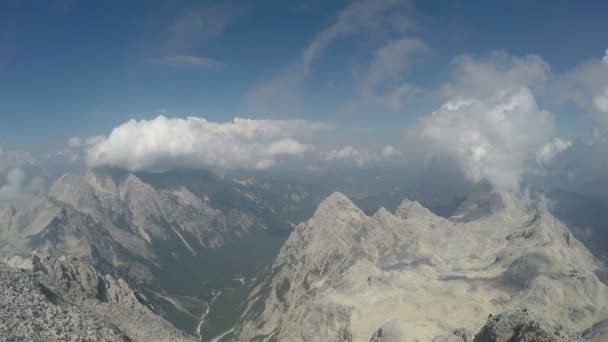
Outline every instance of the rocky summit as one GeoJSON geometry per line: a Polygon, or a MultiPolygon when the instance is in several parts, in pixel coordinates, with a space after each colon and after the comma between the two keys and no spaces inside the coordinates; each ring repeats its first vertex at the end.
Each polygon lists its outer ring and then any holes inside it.
{"type": "MultiPolygon", "coordinates": [[[[512,194],[489,192],[474,195],[465,201],[451,218],[438,217],[416,202],[404,201],[394,213],[381,209],[368,217],[344,195],[335,193],[322,202],[311,219],[295,228],[272,265],[272,275],[252,292],[247,309],[234,332],[239,341],[451,341],[535,341],[577,341],[581,332],[608,317],[608,288],[602,280],[605,273],[604,266],[571,234],[569,229],[549,213],[512,194]]],[[[604,330],[598,325],[596,336],[604,330]]]]}
{"type": "Polygon", "coordinates": [[[101,275],[86,262],[72,257],[55,258],[48,255],[36,254],[27,259],[15,258],[9,260],[9,264],[0,263],[0,333],[3,341],[114,341],[196,341],[178,330],[155,314],[147,304],[142,296],[131,289],[123,280],[107,275],[101,275]]]}

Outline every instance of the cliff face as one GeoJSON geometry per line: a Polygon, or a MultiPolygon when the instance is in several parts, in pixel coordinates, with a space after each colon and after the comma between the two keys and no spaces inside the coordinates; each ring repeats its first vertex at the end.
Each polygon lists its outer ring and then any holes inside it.
{"type": "Polygon", "coordinates": [[[608,316],[608,287],[595,275],[603,273],[603,267],[571,233],[568,228],[547,212],[531,209],[522,201],[512,195],[491,193],[477,195],[465,201],[454,217],[447,219],[436,216],[416,202],[404,201],[394,214],[382,209],[368,217],[343,195],[336,193],[323,201],[311,219],[294,230],[273,265],[272,276],[252,293],[247,311],[235,332],[240,340],[297,341],[369,341],[372,337],[386,341],[429,341],[439,335],[449,334],[460,327],[477,332],[489,315],[517,308],[527,308],[541,316],[562,323],[569,329],[579,331],[608,316]]]}

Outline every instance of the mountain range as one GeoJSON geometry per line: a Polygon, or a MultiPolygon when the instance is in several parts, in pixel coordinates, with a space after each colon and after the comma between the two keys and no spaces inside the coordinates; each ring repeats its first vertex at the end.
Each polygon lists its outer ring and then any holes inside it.
{"type": "Polygon", "coordinates": [[[311,219],[295,228],[273,264],[271,276],[251,293],[249,306],[234,333],[238,341],[369,341],[381,335],[384,341],[429,341],[438,336],[451,334],[461,328],[475,332],[492,314],[515,309],[525,309],[564,324],[573,331],[582,331],[608,316],[608,288],[604,282],[605,268],[571,233],[568,228],[547,211],[532,207],[516,196],[504,193],[486,192],[469,197],[450,218],[438,217],[417,202],[403,201],[393,214],[382,208],[369,217],[343,194],[335,193],[322,202],[311,219]]]}
{"type": "MultiPolygon", "coordinates": [[[[450,198],[441,198],[441,191],[422,191],[422,187],[405,186],[380,195],[351,199],[339,192],[328,195],[327,187],[289,181],[272,181],[199,172],[133,173],[109,169],[96,169],[82,176],[66,175],[56,181],[47,193],[18,208],[8,204],[0,209],[0,254],[8,264],[25,270],[2,267],[3,287],[12,282],[37,295],[26,307],[43,308],[45,312],[67,312],[64,323],[89,328],[90,335],[35,336],[36,327],[12,331],[31,338],[59,339],[69,336],[93,340],[115,340],[125,337],[138,342],[152,340],[145,327],[150,324],[160,327],[153,335],[165,340],[240,341],[524,341],[532,335],[540,341],[600,340],[608,331],[608,292],[606,267],[545,206],[516,194],[497,192],[485,187],[461,199],[464,189],[452,189],[450,198]],[[397,201],[397,197],[419,196],[433,211],[412,200],[397,201]]],[[[8,293],[19,298],[26,296],[20,289],[10,285],[8,293]]],[[[47,328],[59,321],[42,320],[47,328]]]]}
{"type": "Polygon", "coordinates": [[[108,169],[89,171],[85,176],[64,175],[53,184],[48,193],[37,198],[23,208],[17,209],[9,204],[0,210],[0,251],[3,256],[25,255],[35,250],[57,255],[68,255],[86,260],[102,273],[122,277],[148,295],[157,312],[185,331],[207,338],[224,330],[236,322],[250,286],[260,271],[269,265],[294,224],[310,214],[322,197],[300,184],[259,181],[252,179],[224,179],[212,173],[182,172],[159,174],[137,174],[108,169]]]}

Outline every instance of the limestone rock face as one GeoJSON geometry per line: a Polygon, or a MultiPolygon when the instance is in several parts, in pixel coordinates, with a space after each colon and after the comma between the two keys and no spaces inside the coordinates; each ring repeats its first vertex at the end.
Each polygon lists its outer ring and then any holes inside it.
{"type": "Polygon", "coordinates": [[[48,286],[56,289],[61,292],[64,299],[77,303],[89,300],[97,300],[103,303],[118,304],[126,307],[137,308],[148,305],[142,295],[135,292],[129,286],[122,278],[116,278],[110,275],[102,275],[86,261],[72,256],[65,256],[55,257],[45,253],[34,253],[31,258],[34,272],[39,272],[44,274],[48,286]]]}
{"type": "Polygon", "coordinates": [[[32,268],[16,268],[0,263],[0,319],[3,323],[0,327],[0,336],[10,341],[167,341],[196,341],[178,330],[151,311],[144,299],[130,288],[124,280],[100,274],[88,263],[73,257],[55,258],[45,254],[36,254],[31,257],[32,268]]]}
{"type": "Polygon", "coordinates": [[[526,310],[518,310],[504,312],[489,318],[487,322],[475,337],[474,342],[530,342],[534,341],[539,342],[570,342],[583,341],[579,333],[574,332],[559,323],[553,321],[532,313],[526,310]]]}
{"type": "Polygon", "coordinates": [[[247,310],[235,330],[238,341],[366,341],[383,339],[387,341],[429,341],[438,336],[445,335],[444,339],[470,341],[473,334],[464,332],[477,331],[491,314],[522,308],[530,308],[549,321],[562,323],[567,330],[580,331],[608,317],[608,286],[597,277],[606,270],[571,233],[568,228],[546,211],[538,210],[513,194],[481,193],[467,199],[452,218],[437,217],[417,202],[404,201],[394,214],[382,209],[371,216],[366,215],[342,194],[335,193],[322,202],[311,219],[295,228],[273,264],[271,276],[251,293],[247,310]]]}

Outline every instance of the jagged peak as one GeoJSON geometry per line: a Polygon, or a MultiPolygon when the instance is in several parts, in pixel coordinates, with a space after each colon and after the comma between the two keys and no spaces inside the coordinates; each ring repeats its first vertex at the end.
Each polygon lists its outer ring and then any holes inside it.
{"type": "Polygon", "coordinates": [[[319,204],[309,223],[312,223],[312,226],[330,226],[335,228],[337,222],[348,222],[354,220],[362,220],[368,216],[359,208],[345,195],[339,192],[334,192],[319,204]],[[318,224],[323,221],[325,223],[318,224]],[[330,225],[329,221],[333,222],[330,225]]]}
{"type": "Polygon", "coordinates": [[[54,183],[55,184],[60,184],[68,182],[71,182],[75,180],[82,180],[83,178],[82,176],[78,176],[70,173],[67,173],[58,178],[54,183]]]}
{"type": "Polygon", "coordinates": [[[315,214],[321,211],[347,210],[361,212],[362,214],[362,210],[355,205],[347,196],[339,192],[334,192],[322,201],[319,205],[315,214]]]}
{"type": "Polygon", "coordinates": [[[395,211],[395,215],[403,219],[407,219],[413,216],[435,216],[430,210],[423,206],[417,201],[412,201],[408,199],[404,199],[395,211]]]}
{"type": "Polygon", "coordinates": [[[371,216],[377,218],[395,216],[390,211],[383,207],[381,207],[371,216]]]}
{"type": "Polygon", "coordinates": [[[106,192],[115,194],[117,191],[117,187],[116,183],[113,178],[109,173],[104,170],[96,169],[89,169],[86,174],[85,177],[90,185],[98,191],[106,192]]]}
{"type": "Polygon", "coordinates": [[[136,175],[132,173],[129,173],[121,184],[123,187],[126,186],[146,186],[147,184],[136,175]]]}
{"type": "Polygon", "coordinates": [[[87,177],[80,176],[69,173],[63,175],[56,180],[55,180],[51,186],[51,190],[60,188],[67,185],[80,184],[84,183],[88,183],[88,181],[87,177]]]}

